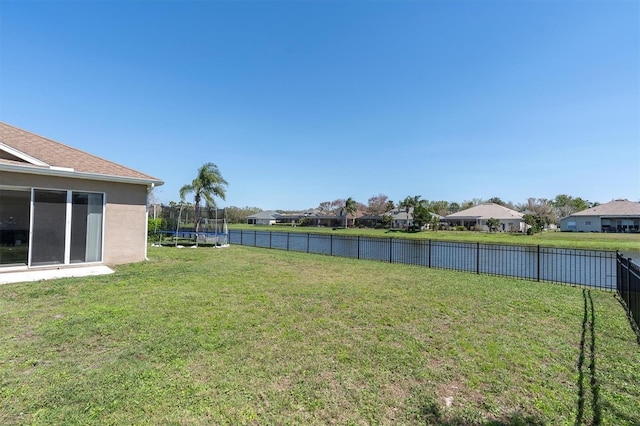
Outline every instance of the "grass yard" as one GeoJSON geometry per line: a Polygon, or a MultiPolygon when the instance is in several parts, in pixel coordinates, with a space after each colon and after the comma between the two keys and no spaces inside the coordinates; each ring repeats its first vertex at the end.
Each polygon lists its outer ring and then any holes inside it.
{"type": "Polygon", "coordinates": [[[417,238],[447,241],[526,245],[536,245],[577,249],[640,251],[640,234],[577,233],[569,232],[542,232],[535,235],[515,234],[505,232],[495,233],[464,231],[426,231],[411,233],[403,231],[393,231],[382,229],[354,228],[345,229],[337,228],[274,226],[229,225],[230,229],[251,231],[255,230],[264,231],[316,233],[333,233],[341,235],[357,235],[373,237],[394,238],[417,238]]]}
{"type": "Polygon", "coordinates": [[[618,301],[612,293],[505,278],[300,253],[235,246],[225,249],[150,248],[150,262],[118,267],[116,275],[0,286],[0,424],[187,424],[191,425],[290,424],[388,425],[461,424],[517,425],[575,424],[629,425],[640,424],[640,346],[618,301]]]}

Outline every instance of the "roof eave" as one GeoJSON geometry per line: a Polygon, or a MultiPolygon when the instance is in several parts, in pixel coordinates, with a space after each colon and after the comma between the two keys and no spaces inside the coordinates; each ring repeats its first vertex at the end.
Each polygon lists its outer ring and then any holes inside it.
{"type": "Polygon", "coordinates": [[[443,217],[443,219],[462,220],[485,220],[493,218],[495,219],[502,220],[523,220],[523,217],[515,216],[508,217],[490,216],[452,216],[451,215],[443,217]]]}
{"type": "Polygon", "coordinates": [[[54,169],[46,167],[39,167],[16,165],[0,164],[0,171],[29,174],[79,179],[103,181],[133,184],[160,186],[164,184],[162,180],[151,178],[140,178],[100,174],[85,172],[80,172],[70,169],[54,169]]]}
{"type": "Polygon", "coordinates": [[[481,216],[461,216],[447,215],[449,216],[444,216],[444,219],[467,220],[476,220],[481,219],[481,216]]]}
{"type": "Polygon", "coordinates": [[[0,142],[0,150],[29,163],[36,166],[49,166],[48,164],[36,158],[29,155],[10,146],[0,142]]]}

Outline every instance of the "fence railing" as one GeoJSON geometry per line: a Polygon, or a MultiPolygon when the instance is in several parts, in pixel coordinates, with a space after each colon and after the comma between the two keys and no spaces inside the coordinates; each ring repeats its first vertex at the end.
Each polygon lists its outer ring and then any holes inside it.
{"type": "Polygon", "coordinates": [[[288,232],[247,230],[229,230],[229,243],[234,244],[345,257],[415,265],[433,268],[447,269],[477,273],[592,287],[612,291],[616,291],[616,252],[610,251],[568,249],[538,246],[523,246],[496,244],[442,241],[423,239],[410,239],[288,232]]]}
{"type": "Polygon", "coordinates": [[[616,257],[617,279],[617,293],[625,303],[628,314],[634,321],[638,330],[640,330],[640,265],[633,262],[630,258],[626,258],[618,252],[616,257]]]}

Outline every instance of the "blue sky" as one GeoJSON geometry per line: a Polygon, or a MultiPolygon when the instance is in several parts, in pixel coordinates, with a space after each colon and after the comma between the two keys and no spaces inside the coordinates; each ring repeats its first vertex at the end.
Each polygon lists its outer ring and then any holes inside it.
{"type": "Polygon", "coordinates": [[[563,193],[602,203],[615,198],[640,199],[640,3],[634,1],[107,1],[0,1],[0,120],[150,174],[166,181],[155,193],[162,202],[179,201],[178,188],[192,180],[199,165],[214,161],[230,184],[222,206],[255,206],[265,209],[305,209],[333,199],[351,197],[366,204],[369,197],[382,193],[396,202],[411,194],[430,200],[462,201],[496,196],[518,204],[530,197],[552,198],[563,193]]]}

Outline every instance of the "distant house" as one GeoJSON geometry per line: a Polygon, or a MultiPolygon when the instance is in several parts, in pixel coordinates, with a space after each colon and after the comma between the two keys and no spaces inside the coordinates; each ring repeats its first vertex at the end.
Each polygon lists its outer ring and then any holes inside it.
{"type": "Polygon", "coordinates": [[[34,269],[59,269],[86,264],[95,265],[120,264],[145,260],[147,244],[147,212],[148,195],[152,188],[163,184],[162,180],[4,123],[0,123],[0,273],[34,269]]]}
{"type": "Polygon", "coordinates": [[[526,230],[526,225],[523,219],[524,214],[495,203],[484,203],[446,216],[442,219],[451,226],[463,226],[468,229],[489,231],[489,229],[486,223],[488,219],[492,218],[500,220],[500,226],[499,230],[503,231],[518,232],[522,232],[526,230]]]}
{"type": "Polygon", "coordinates": [[[383,215],[365,215],[360,216],[355,219],[355,226],[369,228],[374,228],[382,225],[381,224],[383,219],[383,215]]]}
{"type": "Polygon", "coordinates": [[[247,217],[247,223],[254,225],[274,225],[280,215],[278,212],[270,210],[272,211],[264,211],[251,215],[247,217]]]}
{"type": "Polygon", "coordinates": [[[625,199],[619,199],[575,213],[560,219],[560,227],[561,231],[583,232],[612,232],[616,233],[629,232],[635,233],[640,232],[640,203],[629,201],[625,199]]]}
{"type": "MultiPolygon", "coordinates": [[[[299,226],[322,227],[344,227],[345,223],[345,217],[331,213],[324,213],[315,209],[294,213],[280,213],[276,211],[265,211],[247,217],[247,223],[255,225],[284,225],[299,226]]],[[[347,220],[349,226],[355,226],[355,217],[349,214],[347,220]]]]}
{"type": "Polygon", "coordinates": [[[398,208],[385,213],[392,218],[390,226],[393,229],[397,228],[404,229],[408,228],[413,226],[413,207],[407,208],[398,208]]]}
{"type": "MultiPolygon", "coordinates": [[[[398,228],[402,229],[406,229],[413,226],[413,214],[414,208],[412,207],[407,208],[398,208],[390,211],[385,214],[391,216],[392,220],[390,226],[393,229],[398,228]]],[[[435,213],[430,212],[431,216],[434,216],[440,219],[444,218],[443,217],[435,213]]],[[[425,226],[427,229],[430,227],[430,223],[425,226]]]]}
{"type": "MultiPolygon", "coordinates": [[[[344,216],[340,216],[335,214],[327,214],[319,212],[312,212],[300,216],[300,220],[305,222],[303,222],[305,226],[326,227],[344,227],[345,220],[344,216]]],[[[348,216],[347,220],[350,226],[353,226],[353,218],[348,216]]]]}

